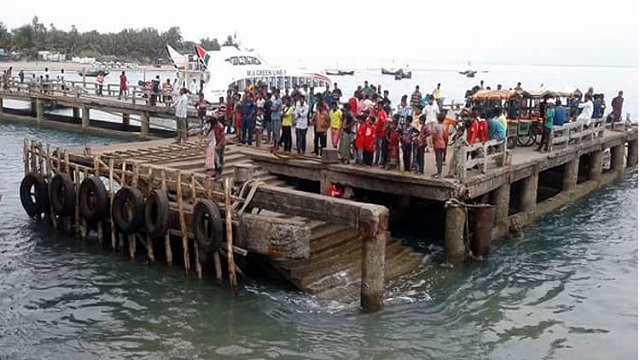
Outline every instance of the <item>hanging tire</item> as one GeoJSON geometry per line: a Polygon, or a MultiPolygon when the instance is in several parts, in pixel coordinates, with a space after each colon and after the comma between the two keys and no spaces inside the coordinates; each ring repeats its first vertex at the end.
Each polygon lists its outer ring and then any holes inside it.
{"type": "Polygon", "coordinates": [[[123,186],[116,194],[113,201],[112,216],[115,226],[118,230],[126,235],[133,234],[143,225],[144,219],[145,205],[144,198],[140,190],[134,187],[128,186],[123,186]]]}
{"type": "Polygon", "coordinates": [[[103,218],[107,215],[108,211],[107,195],[105,186],[100,179],[94,176],[91,176],[84,179],[81,184],[79,190],[79,208],[81,216],[88,222],[92,222],[97,221],[103,218]]]}
{"type": "Polygon", "coordinates": [[[222,242],[223,232],[222,220],[218,209],[214,202],[208,199],[198,201],[194,209],[193,220],[193,229],[196,240],[201,248],[206,252],[218,250],[222,242]]]}
{"type": "Polygon", "coordinates": [[[57,173],[52,179],[50,183],[50,201],[53,212],[58,215],[65,216],[73,215],[75,208],[75,191],[74,184],[69,174],[63,173],[57,173]]]}
{"type": "Polygon", "coordinates": [[[32,172],[25,176],[20,185],[20,199],[23,207],[27,213],[32,218],[45,212],[49,205],[48,200],[48,190],[46,181],[42,175],[37,173],[32,172]]]}
{"type": "Polygon", "coordinates": [[[169,224],[169,200],[166,191],[156,189],[151,192],[146,200],[144,208],[144,222],[149,236],[153,239],[163,237],[167,232],[169,224]]]}

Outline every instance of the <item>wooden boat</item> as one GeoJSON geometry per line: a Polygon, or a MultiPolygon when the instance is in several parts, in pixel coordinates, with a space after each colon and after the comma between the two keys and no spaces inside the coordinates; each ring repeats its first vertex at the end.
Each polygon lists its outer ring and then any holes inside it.
{"type": "Polygon", "coordinates": [[[381,68],[381,73],[384,75],[394,75],[394,76],[398,74],[402,73],[402,69],[389,69],[381,68]]]}
{"type": "Polygon", "coordinates": [[[411,79],[412,75],[412,72],[410,71],[405,72],[401,70],[400,71],[400,72],[396,74],[395,75],[395,80],[410,79],[411,79]]]}
{"type": "Polygon", "coordinates": [[[105,70],[99,69],[89,69],[91,70],[87,70],[83,76],[83,74],[82,70],[78,71],[78,74],[81,76],[92,77],[97,77],[100,71],[101,72],[102,72],[104,76],[107,76],[110,72],[109,70],[103,69],[105,70]]]}
{"type": "Polygon", "coordinates": [[[325,74],[331,76],[339,76],[354,75],[354,71],[352,70],[347,71],[339,70],[325,70],[325,74]]]}

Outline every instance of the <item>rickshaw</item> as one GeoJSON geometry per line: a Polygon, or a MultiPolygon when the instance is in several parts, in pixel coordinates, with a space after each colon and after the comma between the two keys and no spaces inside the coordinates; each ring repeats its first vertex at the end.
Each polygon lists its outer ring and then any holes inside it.
{"type": "Polygon", "coordinates": [[[520,105],[522,104],[523,94],[521,91],[511,90],[481,90],[470,97],[475,104],[480,106],[485,110],[492,109],[496,107],[507,108],[508,125],[506,130],[507,136],[507,147],[511,149],[517,145],[522,146],[532,146],[535,141],[535,136],[533,130],[532,121],[527,119],[522,119],[518,116],[520,105]]]}
{"type": "Polygon", "coordinates": [[[518,144],[521,146],[530,146],[534,144],[538,144],[542,139],[537,136],[542,134],[542,123],[544,115],[541,110],[541,104],[545,102],[549,99],[564,99],[564,105],[569,107],[569,100],[580,92],[578,90],[570,91],[563,89],[551,89],[541,88],[534,91],[524,91],[520,109],[521,113],[518,117],[519,123],[526,121],[530,122],[530,136],[527,141],[525,136],[518,136],[518,144]]]}

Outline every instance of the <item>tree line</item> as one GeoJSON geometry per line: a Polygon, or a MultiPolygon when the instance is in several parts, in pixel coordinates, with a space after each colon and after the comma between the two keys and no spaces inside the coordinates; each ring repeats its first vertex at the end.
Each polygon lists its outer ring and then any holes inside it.
{"type": "MultiPolygon", "coordinates": [[[[81,33],[73,24],[69,32],[59,29],[52,23],[47,27],[35,16],[30,23],[8,30],[4,24],[0,21],[0,48],[5,49],[5,52],[17,52],[29,59],[37,59],[37,52],[45,50],[81,57],[93,57],[100,60],[134,61],[144,63],[152,63],[161,58],[166,59],[165,45],[169,44],[177,50],[184,53],[192,53],[196,43],[183,38],[179,27],[174,26],[163,32],[151,27],[139,29],[124,29],[117,33],[100,33],[95,30],[81,33]]],[[[199,40],[199,44],[207,50],[219,50],[220,46],[216,38],[211,39],[207,37],[199,40]]],[[[233,44],[231,36],[224,42],[233,44]]]]}

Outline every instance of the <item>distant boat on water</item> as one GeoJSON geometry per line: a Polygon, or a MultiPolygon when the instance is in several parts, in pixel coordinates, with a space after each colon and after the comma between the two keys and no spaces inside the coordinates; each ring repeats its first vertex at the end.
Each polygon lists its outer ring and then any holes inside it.
{"type": "Polygon", "coordinates": [[[489,71],[484,71],[472,70],[472,66],[470,61],[467,62],[468,68],[468,69],[464,71],[461,71],[457,72],[461,75],[464,75],[469,78],[474,78],[477,73],[486,73],[489,71]]]}
{"type": "Polygon", "coordinates": [[[403,69],[404,68],[386,67],[388,68],[382,67],[380,72],[384,75],[389,75],[394,76],[395,80],[410,79],[411,79],[412,75],[412,73],[409,69],[408,65],[403,69]]]}
{"type": "Polygon", "coordinates": [[[339,70],[333,69],[335,70],[325,70],[325,74],[331,76],[339,76],[354,75],[354,70],[339,70]]]}
{"type": "Polygon", "coordinates": [[[100,72],[102,72],[104,76],[107,76],[110,72],[109,70],[103,69],[91,69],[84,72],[84,74],[82,70],[78,71],[78,74],[81,76],[92,77],[97,77],[100,72]]]}

